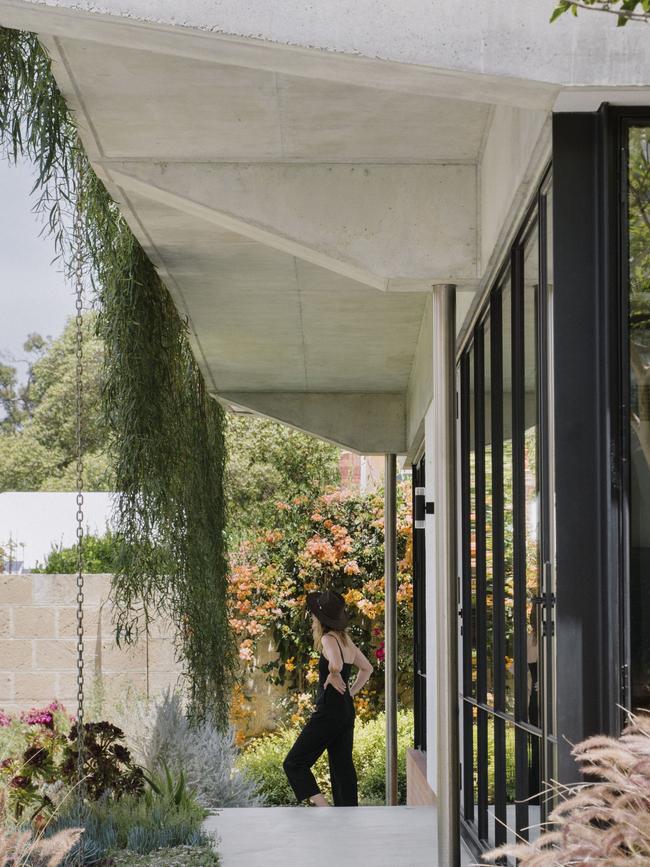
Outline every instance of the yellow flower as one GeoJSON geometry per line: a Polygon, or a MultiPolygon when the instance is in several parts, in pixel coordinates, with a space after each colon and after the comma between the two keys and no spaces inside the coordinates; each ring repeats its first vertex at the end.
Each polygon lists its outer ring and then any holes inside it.
{"type": "Polygon", "coordinates": [[[294,660],[294,657],[290,657],[292,658],[287,659],[285,663],[285,667],[287,671],[293,671],[296,667],[294,660]]]}

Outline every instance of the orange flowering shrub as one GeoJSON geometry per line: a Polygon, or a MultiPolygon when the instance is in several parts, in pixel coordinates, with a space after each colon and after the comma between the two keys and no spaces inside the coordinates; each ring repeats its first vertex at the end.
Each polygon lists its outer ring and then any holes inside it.
{"type": "MultiPolygon", "coordinates": [[[[384,620],[384,575],[383,498],[380,494],[362,495],[336,489],[315,497],[300,496],[289,502],[277,502],[274,525],[242,544],[232,558],[230,580],[230,623],[239,644],[239,656],[244,668],[255,663],[257,641],[262,634],[272,633],[279,658],[263,667],[270,681],[288,685],[290,690],[279,711],[286,722],[298,723],[307,716],[318,679],[318,655],[313,648],[310,617],[306,615],[306,594],[312,590],[331,587],[344,595],[351,616],[350,630],[354,640],[375,666],[375,674],[356,702],[359,717],[370,717],[383,708],[384,620]]],[[[409,704],[412,678],[412,559],[410,496],[408,485],[398,489],[398,572],[399,678],[402,701],[409,704]]]]}

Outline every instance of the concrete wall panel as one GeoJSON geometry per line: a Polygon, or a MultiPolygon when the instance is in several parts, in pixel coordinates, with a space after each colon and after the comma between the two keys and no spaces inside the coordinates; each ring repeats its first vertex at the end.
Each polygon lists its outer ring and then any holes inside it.
{"type": "MultiPolygon", "coordinates": [[[[44,0],[47,6],[98,12],[147,21],[186,26],[294,46],[313,47],[324,50],[447,69],[574,85],[648,83],[647,34],[643,26],[616,28],[609,15],[583,14],[578,22],[567,16],[551,26],[548,19],[554,4],[531,0],[520,0],[515,5],[488,0],[473,5],[469,15],[464,0],[451,0],[433,5],[429,0],[362,0],[355,3],[339,0],[314,5],[303,0],[216,0],[62,0],[44,0]]],[[[29,6],[16,0],[1,0],[0,5],[29,6]]]]}

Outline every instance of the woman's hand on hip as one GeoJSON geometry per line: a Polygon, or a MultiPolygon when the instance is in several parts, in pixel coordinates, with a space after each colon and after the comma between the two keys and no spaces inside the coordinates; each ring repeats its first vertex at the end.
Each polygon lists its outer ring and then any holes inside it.
{"type": "Polygon", "coordinates": [[[328,684],[333,686],[340,694],[344,694],[346,690],[347,686],[340,672],[330,672],[325,682],[325,690],[328,684]]]}

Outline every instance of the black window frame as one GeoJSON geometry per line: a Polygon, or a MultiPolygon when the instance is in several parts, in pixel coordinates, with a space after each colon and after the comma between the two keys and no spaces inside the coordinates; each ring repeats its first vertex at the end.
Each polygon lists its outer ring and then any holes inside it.
{"type": "MultiPolygon", "coordinates": [[[[528,821],[528,782],[530,742],[536,740],[542,763],[554,760],[555,740],[545,720],[555,709],[550,671],[544,673],[549,698],[540,709],[542,724],[531,725],[521,707],[527,706],[527,664],[515,677],[515,713],[506,712],[504,667],[501,663],[505,651],[504,586],[503,393],[503,328],[512,329],[512,403],[514,558],[516,623],[515,658],[526,660],[526,594],[525,483],[523,475],[525,416],[525,394],[523,354],[523,250],[535,223],[538,231],[538,274],[546,297],[547,226],[546,197],[550,188],[551,166],[545,171],[510,249],[474,324],[459,352],[459,425],[461,504],[460,542],[461,548],[461,692],[459,699],[463,733],[461,826],[464,837],[476,854],[506,841],[506,728],[514,725],[516,773],[516,831],[525,838],[528,821]],[[490,327],[492,529],[493,657],[493,704],[488,704],[485,675],[486,569],[486,515],[484,370],[485,328],[490,327]],[[477,693],[472,696],[472,641],[467,639],[472,629],[470,522],[472,494],[470,490],[470,362],[473,366],[473,417],[477,611],[477,693]],[[494,840],[488,840],[488,718],[494,722],[494,840]],[[510,284],[512,323],[502,322],[502,292],[510,284]]],[[[546,592],[547,571],[544,565],[548,547],[544,540],[552,534],[548,509],[548,382],[547,309],[540,311],[536,308],[537,427],[538,449],[542,456],[537,471],[539,481],[540,537],[539,567],[542,592],[537,599],[545,629],[540,631],[540,660],[545,655],[541,646],[551,645],[553,633],[553,600],[546,592]]],[[[541,803],[542,820],[547,811],[541,803]]]]}
{"type": "Polygon", "coordinates": [[[424,488],[426,480],[425,469],[425,454],[412,467],[412,517],[413,557],[413,618],[414,622],[413,637],[413,676],[414,748],[425,753],[427,746],[427,692],[426,669],[426,531],[424,526],[426,511],[424,488]]]}

